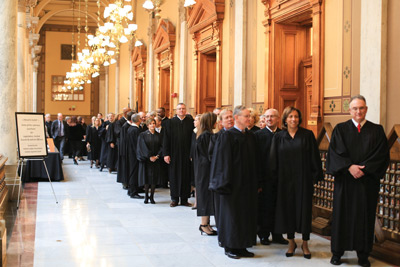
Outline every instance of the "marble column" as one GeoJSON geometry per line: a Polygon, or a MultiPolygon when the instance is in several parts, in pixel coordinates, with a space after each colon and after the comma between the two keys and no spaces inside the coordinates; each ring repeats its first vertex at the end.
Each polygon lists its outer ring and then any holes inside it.
{"type": "Polygon", "coordinates": [[[186,10],[183,5],[185,1],[181,1],[179,9],[180,21],[180,42],[179,75],[179,103],[188,103],[187,94],[188,89],[187,86],[187,72],[188,50],[188,45],[187,41],[188,35],[188,29],[187,25],[186,10]]]}
{"type": "Polygon", "coordinates": [[[148,46],[148,63],[147,65],[148,69],[147,74],[148,72],[147,79],[148,82],[147,85],[148,86],[147,91],[148,103],[147,110],[153,110],[154,102],[154,80],[154,60],[153,39],[153,35],[154,21],[151,16],[151,13],[149,16],[150,20],[150,24],[148,30],[148,40],[149,45],[148,46]]]}
{"type": "Polygon", "coordinates": [[[135,109],[136,108],[134,104],[135,103],[134,94],[134,69],[132,59],[132,55],[134,48],[133,41],[131,41],[129,48],[129,91],[128,95],[129,99],[129,105],[131,109],[135,109]]]}
{"type": "Polygon", "coordinates": [[[116,54],[115,79],[115,113],[117,114],[119,113],[120,87],[120,54],[116,54]]]}
{"type": "Polygon", "coordinates": [[[104,114],[108,114],[108,110],[105,109],[105,107],[104,103],[107,101],[105,97],[105,70],[103,66],[101,66],[99,71],[100,75],[98,76],[99,78],[99,112],[103,113],[104,114]]]}
{"type": "Polygon", "coordinates": [[[33,61],[32,70],[32,112],[37,112],[37,81],[38,73],[39,61],[40,57],[38,57],[33,61]]]}
{"type": "MultiPolygon", "coordinates": [[[[104,107],[105,113],[106,115],[109,111],[109,107],[108,103],[109,99],[109,68],[107,65],[105,68],[105,85],[104,94],[105,105],[104,107]]],[[[118,113],[117,111],[116,116],[118,113]]]]}
{"type": "Polygon", "coordinates": [[[25,102],[27,94],[26,87],[26,60],[31,54],[27,54],[26,43],[26,18],[25,7],[24,3],[19,2],[17,23],[18,27],[17,36],[17,112],[26,112],[25,102]]]}
{"type": "Polygon", "coordinates": [[[1,86],[0,93],[0,139],[3,144],[0,149],[0,153],[9,158],[7,164],[12,165],[16,164],[17,160],[16,138],[15,117],[15,113],[17,110],[17,42],[17,6],[18,2],[14,0],[4,0],[0,2],[0,10],[2,10],[0,17],[0,25],[3,25],[0,34],[0,57],[5,64],[0,64],[0,82],[1,86]]]}
{"type": "Polygon", "coordinates": [[[246,31],[245,27],[246,19],[246,4],[247,0],[236,0],[234,3],[234,9],[235,23],[234,30],[235,28],[234,47],[234,91],[233,106],[241,105],[245,104],[245,93],[246,75],[245,71],[246,61],[246,31]]]}
{"type": "Polygon", "coordinates": [[[373,1],[361,1],[361,30],[360,65],[360,94],[366,97],[368,108],[367,119],[375,123],[382,124],[385,128],[386,124],[386,93],[387,38],[387,0],[377,0],[373,1]]]}

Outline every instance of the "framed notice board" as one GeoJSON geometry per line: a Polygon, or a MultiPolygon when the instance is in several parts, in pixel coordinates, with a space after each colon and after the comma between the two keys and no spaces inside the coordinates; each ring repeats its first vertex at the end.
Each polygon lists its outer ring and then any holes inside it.
{"type": "Polygon", "coordinates": [[[45,130],[45,122],[43,113],[27,113],[15,112],[16,124],[17,138],[18,150],[19,158],[40,158],[47,157],[48,153],[47,146],[45,130]]]}

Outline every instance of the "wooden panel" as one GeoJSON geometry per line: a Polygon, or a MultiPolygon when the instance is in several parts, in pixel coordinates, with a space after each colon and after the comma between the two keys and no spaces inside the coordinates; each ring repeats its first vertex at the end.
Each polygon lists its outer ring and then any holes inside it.
{"type": "Polygon", "coordinates": [[[144,101],[144,99],[143,94],[144,96],[143,87],[143,79],[137,79],[136,84],[136,111],[143,111],[144,109],[144,105],[143,107],[144,101]]]}
{"type": "Polygon", "coordinates": [[[200,58],[199,89],[198,96],[199,94],[198,113],[203,113],[208,111],[212,111],[216,106],[216,53],[210,54],[201,54],[200,58]]]}
{"type": "Polygon", "coordinates": [[[167,69],[160,69],[160,106],[165,108],[166,112],[166,116],[169,116],[170,108],[170,70],[169,68],[167,69]]]}
{"type": "Polygon", "coordinates": [[[283,40],[282,47],[283,55],[282,53],[283,59],[283,64],[281,65],[282,69],[283,79],[282,89],[287,88],[296,88],[297,86],[296,76],[297,74],[296,49],[296,31],[287,31],[283,30],[283,40]]]}

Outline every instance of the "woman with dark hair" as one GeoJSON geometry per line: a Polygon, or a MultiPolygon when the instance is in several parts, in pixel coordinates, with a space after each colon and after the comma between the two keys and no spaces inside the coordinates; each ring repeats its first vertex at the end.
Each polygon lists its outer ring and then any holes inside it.
{"type": "Polygon", "coordinates": [[[213,130],[216,125],[217,115],[211,112],[207,112],[202,115],[200,121],[200,126],[198,129],[196,136],[196,143],[193,155],[194,171],[196,188],[197,210],[197,216],[201,216],[201,224],[199,227],[201,234],[212,235],[216,235],[217,233],[209,224],[211,215],[214,215],[214,208],[213,193],[209,190],[210,174],[210,168],[211,164],[209,156],[209,149],[210,141],[213,135],[213,130]]]}
{"type": "Polygon", "coordinates": [[[146,121],[146,125],[148,129],[144,132],[140,133],[137,143],[137,158],[139,161],[139,172],[138,176],[139,186],[144,186],[145,190],[145,196],[144,203],[148,204],[149,199],[152,204],[155,204],[154,198],[155,186],[161,184],[160,173],[160,158],[162,158],[162,140],[161,136],[155,129],[156,122],[152,117],[146,121]],[[151,192],[149,197],[149,189],[151,186],[151,192]]]}
{"type": "Polygon", "coordinates": [[[269,158],[270,164],[271,178],[277,183],[277,195],[275,227],[275,233],[286,233],[289,240],[289,247],[286,253],[287,258],[293,256],[297,247],[294,239],[295,232],[302,233],[303,242],[301,247],[303,251],[303,257],[310,260],[311,254],[307,244],[310,237],[312,217],[312,207],[313,185],[323,178],[322,165],[316,140],[312,131],[299,127],[302,121],[301,112],[297,108],[291,107],[286,107],[283,112],[282,118],[283,130],[274,135],[271,146],[271,153],[269,158]]]}
{"type": "Polygon", "coordinates": [[[101,124],[101,120],[98,118],[94,117],[92,118],[93,124],[87,128],[87,136],[86,138],[88,151],[90,151],[88,156],[91,162],[90,164],[90,168],[92,168],[93,164],[94,161],[96,165],[96,168],[100,168],[99,163],[101,147],[101,140],[99,136],[98,132],[100,129],[101,124]]]}
{"type": "Polygon", "coordinates": [[[81,148],[82,148],[81,144],[83,137],[85,133],[81,124],[78,123],[77,118],[76,116],[72,116],[71,121],[69,127],[70,132],[69,139],[72,151],[72,155],[74,164],[78,166],[78,164],[77,160],[81,153],[81,148]]]}
{"type": "Polygon", "coordinates": [[[192,189],[191,190],[191,194],[195,199],[195,201],[192,207],[193,210],[197,209],[197,204],[196,189],[194,171],[194,165],[193,161],[194,153],[196,145],[196,136],[200,126],[200,121],[202,114],[197,114],[195,117],[193,122],[194,126],[191,142],[190,156],[191,162],[191,185],[192,189]]]}

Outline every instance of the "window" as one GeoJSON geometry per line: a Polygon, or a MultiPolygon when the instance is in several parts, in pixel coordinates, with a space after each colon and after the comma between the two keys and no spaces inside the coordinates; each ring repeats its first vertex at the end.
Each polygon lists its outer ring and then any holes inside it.
{"type": "Polygon", "coordinates": [[[82,90],[77,90],[77,91],[65,89],[61,88],[64,86],[64,81],[66,77],[64,76],[53,75],[51,79],[51,81],[52,101],[84,101],[84,91],[82,90]]]}

